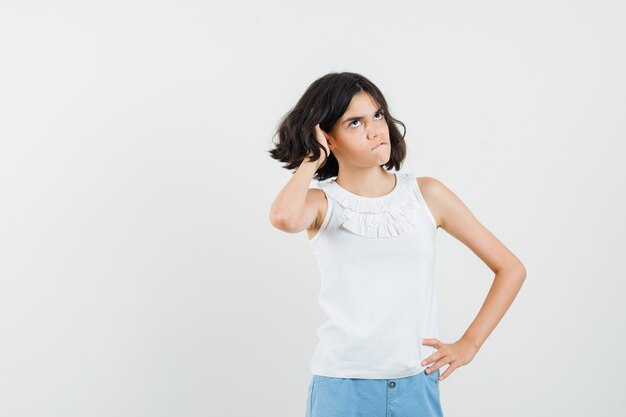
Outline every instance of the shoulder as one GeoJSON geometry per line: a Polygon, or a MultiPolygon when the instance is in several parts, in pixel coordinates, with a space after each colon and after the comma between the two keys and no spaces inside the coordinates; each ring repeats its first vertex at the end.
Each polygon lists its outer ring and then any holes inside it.
{"type": "Polygon", "coordinates": [[[421,176],[423,177],[415,177],[415,179],[421,190],[424,187],[428,187],[433,188],[431,187],[436,187],[438,182],[440,185],[440,181],[433,177],[425,176],[421,176]]]}
{"type": "Polygon", "coordinates": [[[309,188],[307,194],[307,198],[310,198],[321,202],[322,200],[326,200],[326,196],[324,191],[320,188],[309,188]]]}
{"type": "Polygon", "coordinates": [[[439,226],[446,228],[446,224],[452,220],[456,220],[467,217],[471,214],[468,208],[458,195],[454,192],[445,184],[441,181],[432,177],[421,177],[416,179],[421,192],[435,218],[439,226]]]}
{"type": "Polygon", "coordinates": [[[309,187],[307,194],[307,198],[311,198],[319,201],[324,200],[326,200],[326,195],[324,191],[320,188],[315,188],[311,187],[310,189],[309,187]]]}
{"type": "Polygon", "coordinates": [[[438,228],[443,224],[443,214],[446,201],[450,191],[444,183],[434,177],[424,176],[422,177],[416,177],[416,182],[422,195],[432,214],[436,221],[438,228]]]}
{"type": "Polygon", "coordinates": [[[441,181],[436,178],[428,176],[424,176],[420,177],[414,177],[419,187],[421,192],[423,193],[425,192],[429,194],[445,192],[446,187],[441,181]]]}

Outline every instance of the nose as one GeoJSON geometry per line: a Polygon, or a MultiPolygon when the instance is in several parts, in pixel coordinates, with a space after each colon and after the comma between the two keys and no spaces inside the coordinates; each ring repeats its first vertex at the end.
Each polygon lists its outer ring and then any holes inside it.
{"type": "Polygon", "coordinates": [[[369,125],[367,133],[369,139],[378,139],[382,130],[382,126],[376,123],[374,123],[369,125]]]}

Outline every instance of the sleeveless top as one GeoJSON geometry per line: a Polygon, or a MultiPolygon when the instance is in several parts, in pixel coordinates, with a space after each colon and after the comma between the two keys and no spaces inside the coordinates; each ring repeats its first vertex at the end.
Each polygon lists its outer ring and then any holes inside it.
{"type": "Polygon", "coordinates": [[[422,344],[422,338],[438,338],[435,269],[435,244],[436,222],[421,193],[413,173],[394,173],[397,182],[392,192],[380,197],[365,197],[354,194],[341,187],[334,179],[318,182],[318,186],[327,195],[328,207],[320,228],[309,242],[319,266],[321,281],[319,304],[329,319],[317,329],[319,341],[313,354],[310,369],[313,374],[334,377],[379,379],[398,378],[418,374],[426,368],[420,362],[434,352],[436,348],[422,344]]]}

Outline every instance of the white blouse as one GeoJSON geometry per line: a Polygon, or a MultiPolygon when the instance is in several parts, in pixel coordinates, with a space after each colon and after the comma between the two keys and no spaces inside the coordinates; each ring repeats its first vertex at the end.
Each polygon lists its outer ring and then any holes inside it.
{"type": "Polygon", "coordinates": [[[328,319],[317,331],[319,341],[314,352],[310,369],[313,374],[334,377],[379,379],[396,378],[415,375],[425,370],[420,361],[434,352],[436,348],[420,344],[423,338],[438,338],[435,268],[435,248],[436,222],[421,193],[414,173],[396,173],[396,185],[389,194],[379,197],[363,197],[345,190],[334,179],[318,182],[318,187],[326,193],[328,207],[321,227],[309,242],[319,265],[321,283],[319,302],[328,319]]]}

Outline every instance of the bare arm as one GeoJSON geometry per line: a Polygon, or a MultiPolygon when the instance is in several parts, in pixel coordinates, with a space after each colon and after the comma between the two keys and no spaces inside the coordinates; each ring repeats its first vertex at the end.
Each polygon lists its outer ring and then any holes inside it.
{"type": "MultiPolygon", "coordinates": [[[[269,218],[273,226],[286,232],[297,233],[307,228],[318,218],[321,205],[326,200],[323,191],[316,189],[309,189],[309,185],[317,169],[325,163],[326,156],[322,153],[317,161],[311,161],[312,155],[307,156],[275,199],[270,209],[269,218]]],[[[326,134],[317,123],[315,127],[316,138],[327,154],[330,153],[326,134]]]]}
{"type": "Polygon", "coordinates": [[[319,160],[315,161],[304,160],[277,196],[274,201],[271,207],[269,216],[271,224],[275,227],[286,232],[296,233],[302,231],[315,221],[318,215],[319,207],[319,197],[314,193],[322,191],[310,189],[308,189],[313,177],[323,160],[323,155],[319,160]]]}
{"type": "Polygon", "coordinates": [[[442,343],[433,339],[425,339],[439,350],[424,361],[425,364],[435,359],[435,364],[430,367],[434,370],[447,363],[451,364],[441,378],[446,377],[458,367],[469,362],[503,317],[517,295],[526,277],[526,270],[521,261],[481,223],[477,219],[459,197],[443,184],[434,178],[424,177],[418,183],[438,222],[444,230],[472,250],[495,274],[492,285],[479,312],[459,341],[451,344],[442,343]]]}
{"type": "Polygon", "coordinates": [[[526,276],[525,268],[519,259],[483,225],[476,218],[456,194],[437,180],[429,179],[433,183],[431,192],[438,195],[437,201],[441,202],[438,208],[441,215],[442,228],[465,245],[477,255],[495,274],[491,288],[480,311],[463,336],[467,340],[471,341],[476,348],[480,347],[507,311],[519,291],[526,276]]]}

